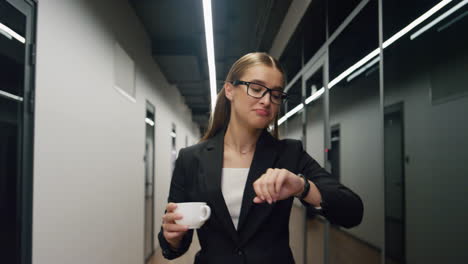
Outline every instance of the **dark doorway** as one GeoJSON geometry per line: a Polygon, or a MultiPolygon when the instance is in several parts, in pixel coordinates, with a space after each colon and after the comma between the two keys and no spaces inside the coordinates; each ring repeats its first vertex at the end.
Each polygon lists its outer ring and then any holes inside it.
{"type": "Polygon", "coordinates": [[[332,176],[336,178],[339,182],[340,180],[340,126],[338,125],[334,125],[331,129],[331,150],[329,150],[329,154],[328,157],[330,161],[331,167],[331,172],[332,176]]]}
{"type": "Polygon", "coordinates": [[[385,189],[385,247],[386,263],[394,263],[405,264],[405,198],[404,169],[404,133],[403,104],[399,103],[385,108],[384,127],[384,151],[385,189]]]}
{"type": "Polygon", "coordinates": [[[145,125],[146,129],[145,144],[145,158],[144,156],[145,165],[145,228],[144,234],[145,238],[145,262],[148,262],[154,253],[154,189],[155,155],[155,107],[151,103],[147,102],[146,107],[146,112],[145,125]]]}
{"type": "Polygon", "coordinates": [[[1,263],[22,264],[31,263],[32,199],[32,189],[33,118],[34,102],[33,92],[34,56],[34,14],[35,6],[32,1],[20,0],[0,0],[0,67],[1,71],[0,78],[0,249],[1,263]]]}

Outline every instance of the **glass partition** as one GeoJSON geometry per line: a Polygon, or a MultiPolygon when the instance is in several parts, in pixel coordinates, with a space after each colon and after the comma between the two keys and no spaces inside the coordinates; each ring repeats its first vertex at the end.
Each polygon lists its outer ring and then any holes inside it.
{"type": "Polygon", "coordinates": [[[466,247],[468,197],[466,197],[468,168],[467,164],[468,150],[468,51],[468,1],[422,1],[385,0],[383,4],[384,63],[385,177],[385,194],[386,198],[385,211],[386,263],[458,263],[466,261],[468,254],[466,247]]]}
{"type": "Polygon", "coordinates": [[[33,124],[34,99],[32,95],[33,89],[33,72],[32,68],[34,63],[32,51],[33,37],[33,6],[26,2],[9,0],[10,1],[0,1],[0,67],[1,71],[0,78],[0,251],[2,263],[30,263],[31,259],[32,201],[32,154],[33,144],[32,140],[33,124]]]}
{"type": "Polygon", "coordinates": [[[379,42],[378,1],[370,1],[344,29],[329,46],[329,117],[330,149],[328,155],[328,162],[330,162],[330,171],[341,183],[355,191],[361,198],[364,204],[365,212],[362,223],[358,226],[350,229],[331,225],[327,244],[329,253],[328,258],[329,263],[335,264],[344,263],[380,263],[383,244],[383,223],[382,219],[384,200],[383,192],[382,153],[383,149],[381,127],[380,100],[379,56],[378,52],[379,42]]]}

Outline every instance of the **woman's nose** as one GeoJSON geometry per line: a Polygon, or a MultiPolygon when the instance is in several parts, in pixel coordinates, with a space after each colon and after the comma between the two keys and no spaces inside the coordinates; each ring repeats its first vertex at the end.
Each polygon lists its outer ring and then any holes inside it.
{"type": "Polygon", "coordinates": [[[269,105],[271,102],[270,93],[266,93],[260,100],[260,103],[264,105],[269,105]]]}

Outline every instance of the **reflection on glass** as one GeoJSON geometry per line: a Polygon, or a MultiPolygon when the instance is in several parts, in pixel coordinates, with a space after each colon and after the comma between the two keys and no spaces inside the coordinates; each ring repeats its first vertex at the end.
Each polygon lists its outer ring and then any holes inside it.
{"type": "Polygon", "coordinates": [[[291,82],[300,70],[302,66],[302,49],[303,45],[302,42],[302,38],[303,34],[302,27],[299,26],[289,41],[288,44],[279,60],[281,64],[284,68],[287,82],[291,82]]]}
{"type": "Polygon", "coordinates": [[[349,0],[345,1],[337,0],[328,0],[328,6],[327,4],[328,12],[328,24],[330,35],[332,35],[335,31],[344,21],[358,5],[362,0],[349,0]]]}
{"type": "Polygon", "coordinates": [[[385,211],[386,263],[457,263],[466,261],[468,257],[466,246],[468,197],[466,196],[468,168],[466,161],[468,157],[468,123],[466,119],[468,112],[468,36],[468,1],[384,1],[383,10],[383,35],[387,38],[416,19],[424,17],[417,26],[384,50],[384,94],[385,184],[385,211]],[[431,10],[436,10],[429,16],[424,16],[431,10]],[[404,5],[409,8],[399,8],[404,5]]]}
{"type": "Polygon", "coordinates": [[[335,264],[342,263],[380,263],[383,244],[383,225],[382,221],[384,198],[382,192],[382,146],[380,106],[379,77],[379,56],[374,57],[352,70],[346,71],[370,53],[378,48],[378,10],[377,1],[370,1],[364,8],[334,41],[330,46],[329,53],[329,73],[333,86],[329,91],[329,117],[331,148],[328,158],[331,170],[344,185],[348,186],[361,196],[364,204],[365,212],[361,225],[351,229],[347,229],[334,226],[330,228],[328,245],[329,253],[329,263],[335,264]],[[338,76],[342,76],[339,81],[335,80],[338,76]]]}
{"type": "Polygon", "coordinates": [[[308,9],[304,15],[301,22],[301,26],[303,25],[304,29],[303,33],[304,53],[304,63],[308,62],[319,49],[323,46],[326,41],[326,7],[327,1],[323,0],[313,0],[309,5],[308,9]]]}
{"type": "Polygon", "coordinates": [[[19,259],[19,246],[21,231],[20,226],[21,222],[16,218],[19,214],[20,202],[17,197],[19,196],[18,187],[21,178],[22,132],[23,113],[22,113],[24,89],[25,53],[25,47],[24,42],[26,17],[5,1],[0,1],[0,67],[1,71],[0,78],[0,250],[2,263],[18,263],[19,259]]]}

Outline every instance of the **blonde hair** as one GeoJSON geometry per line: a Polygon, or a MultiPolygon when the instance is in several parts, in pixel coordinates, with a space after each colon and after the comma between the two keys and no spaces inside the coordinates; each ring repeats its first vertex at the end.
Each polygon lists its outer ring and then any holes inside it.
{"type": "MultiPolygon", "coordinates": [[[[282,74],[283,82],[283,87],[285,82],[285,76],[284,71],[277,60],[267,53],[261,52],[255,52],[244,55],[233,64],[226,78],[225,82],[232,82],[239,79],[243,76],[247,69],[257,65],[263,65],[271,67],[278,70],[282,74]]],[[[224,86],[218,94],[215,108],[210,117],[208,129],[200,141],[201,142],[211,138],[221,130],[226,128],[230,121],[231,107],[230,102],[225,95],[224,86]]],[[[274,118],[273,129],[270,133],[276,138],[278,138],[278,115],[274,118]]]]}

